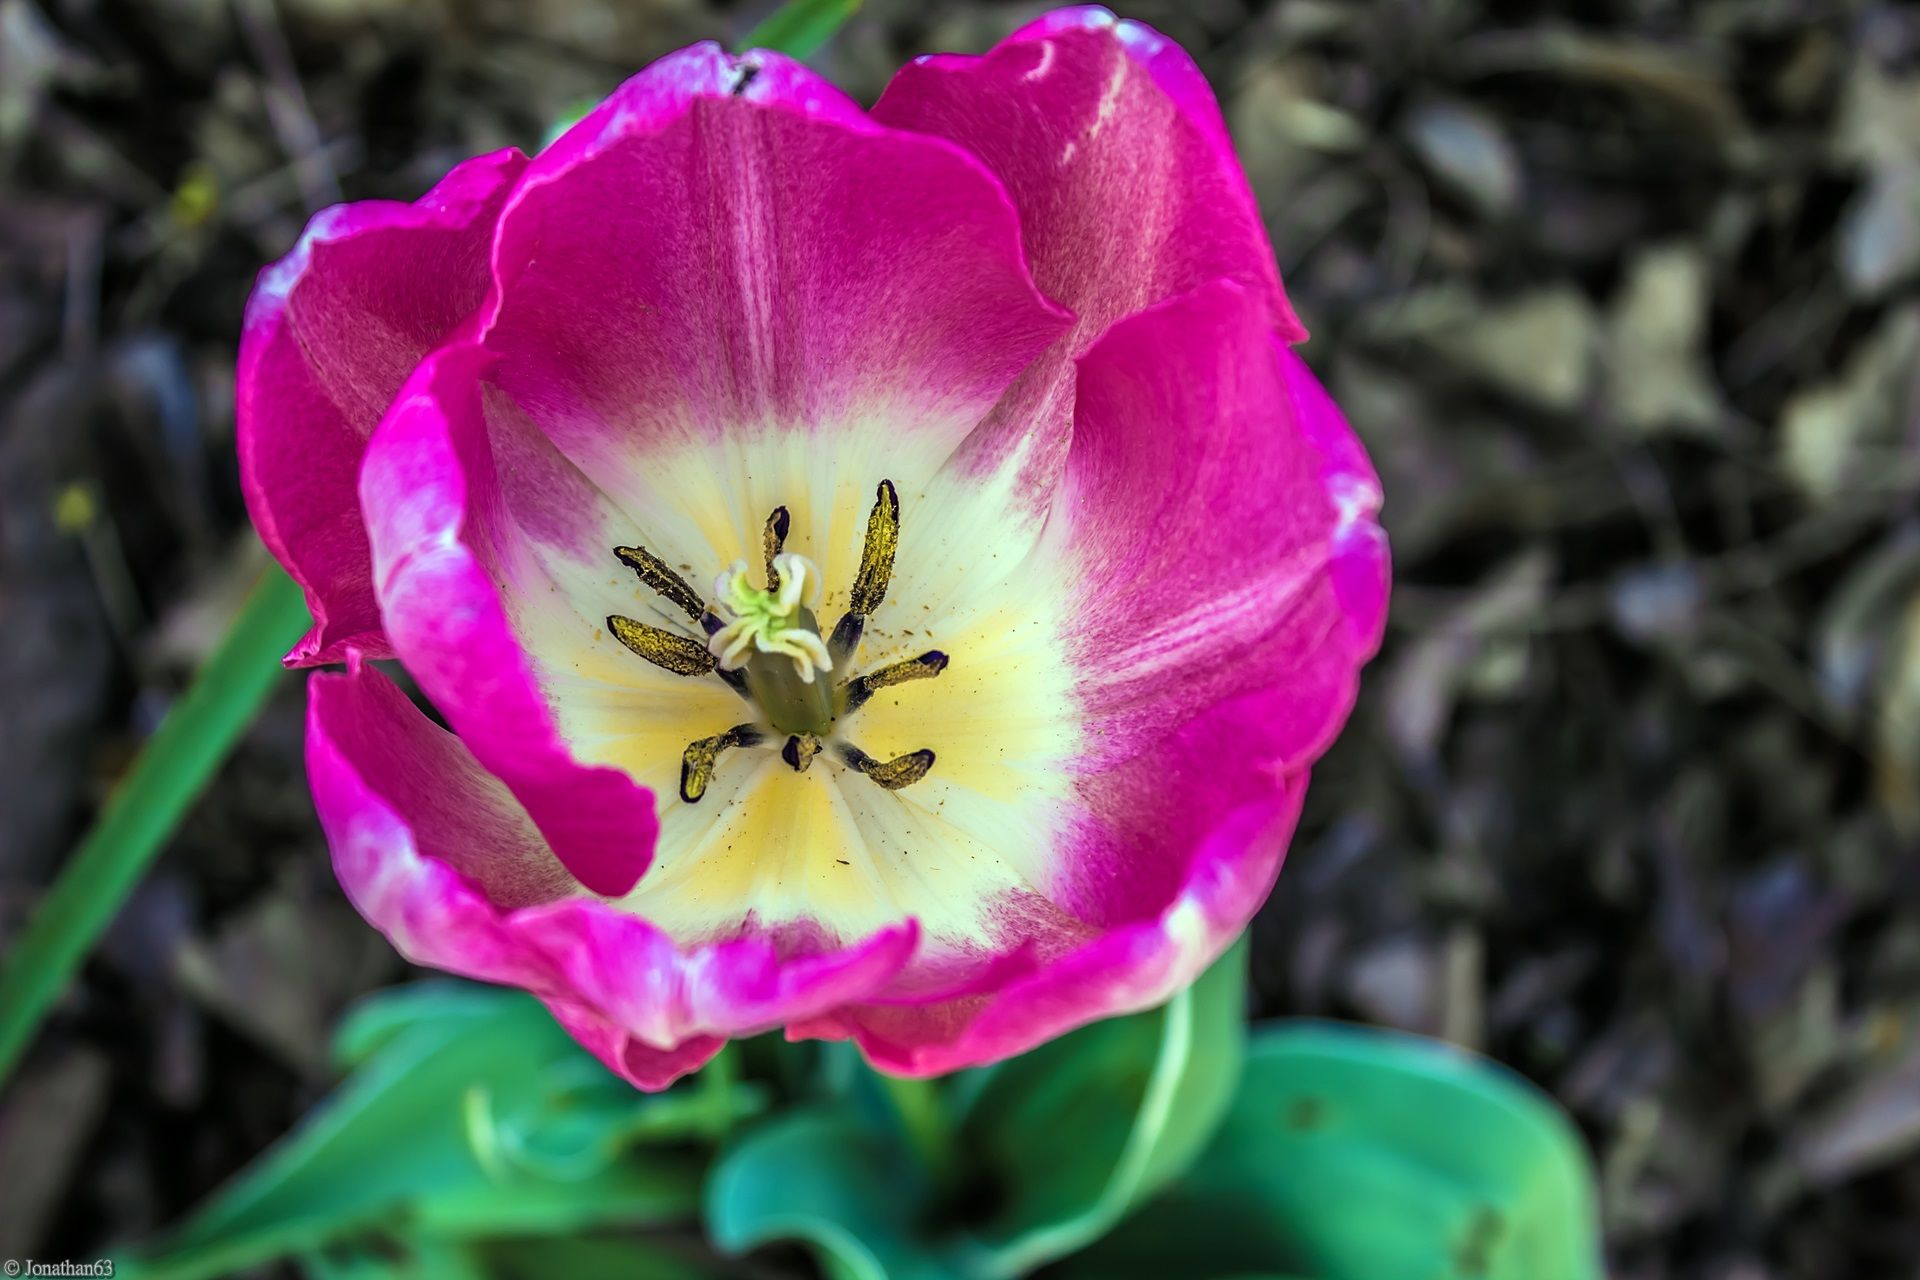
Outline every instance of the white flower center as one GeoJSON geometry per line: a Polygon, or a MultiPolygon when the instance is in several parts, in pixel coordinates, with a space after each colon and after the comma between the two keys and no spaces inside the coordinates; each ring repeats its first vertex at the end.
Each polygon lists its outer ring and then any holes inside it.
{"type": "Polygon", "coordinates": [[[754,652],[790,658],[802,683],[812,684],[816,675],[832,671],[833,663],[829,648],[817,630],[812,610],[821,603],[821,571],[804,555],[782,552],[771,559],[777,582],[772,590],[755,587],[749,582],[747,561],[737,560],[715,580],[713,609],[725,624],[708,638],[708,649],[725,671],[744,668],[754,652]]]}

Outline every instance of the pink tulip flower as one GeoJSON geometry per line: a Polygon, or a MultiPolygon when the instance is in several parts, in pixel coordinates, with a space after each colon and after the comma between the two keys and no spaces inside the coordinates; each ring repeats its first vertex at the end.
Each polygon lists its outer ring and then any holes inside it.
{"type": "Polygon", "coordinates": [[[510,150],[465,162],[415,204],[368,201],[323,211],[250,301],[238,374],[239,453],[259,535],[305,589],[316,624],[289,664],[338,664],[311,679],[308,769],[340,880],[359,911],[414,962],[531,991],[608,1066],[643,1088],[661,1088],[740,1035],[852,1039],[880,1070],[918,1076],[999,1060],[1092,1020],[1152,1006],[1194,979],[1241,931],[1273,886],[1315,760],[1342,724],[1382,627],[1388,575],[1376,477],[1338,410],[1290,346],[1303,338],[1215,101],[1188,55],[1154,32],[1094,8],[1045,16],[981,57],[927,56],[904,68],[869,112],[787,57],[698,45],[654,63],[534,158],[510,150]],[[443,730],[369,663],[397,657],[450,727],[443,730]]]}

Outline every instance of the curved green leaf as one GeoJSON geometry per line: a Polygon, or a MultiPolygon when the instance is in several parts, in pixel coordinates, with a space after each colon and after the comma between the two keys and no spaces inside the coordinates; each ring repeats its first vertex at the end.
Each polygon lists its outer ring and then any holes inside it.
{"type": "Polygon", "coordinates": [[[338,1049],[360,1065],[331,1100],[172,1234],[157,1252],[129,1269],[140,1275],[180,1278],[221,1275],[374,1231],[391,1232],[436,1249],[465,1238],[569,1234],[608,1224],[646,1224],[693,1216],[704,1162],[692,1154],[624,1152],[567,1122],[580,1111],[627,1137],[689,1136],[709,1127],[705,1098],[688,1114],[696,1089],[641,1096],[590,1059],[535,1000],[520,993],[438,983],[424,991],[405,989],[374,1001],[345,1021],[338,1049]],[[662,1108],[684,1122],[663,1128],[642,1122],[662,1108]]]}
{"type": "Polygon", "coordinates": [[[735,1254],[773,1241],[798,1239],[813,1245],[829,1274],[849,1280],[931,1280],[948,1275],[914,1236],[915,1217],[924,1209],[928,1191],[923,1171],[898,1141],[858,1121],[845,1111],[804,1110],[787,1113],[747,1133],[720,1161],[708,1183],[704,1209],[708,1234],[718,1248],[735,1254]]]}
{"type": "Polygon", "coordinates": [[[722,1274],[651,1241],[625,1236],[475,1242],[411,1238],[400,1249],[385,1241],[377,1246],[350,1246],[302,1255],[299,1265],[309,1280],[545,1280],[549,1277],[617,1277],[621,1280],[714,1280],[722,1274]]]}
{"type": "Polygon", "coordinates": [[[621,1280],[706,1280],[733,1273],[695,1262],[658,1244],[628,1237],[598,1239],[519,1240],[483,1245],[492,1280],[550,1280],[554,1277],[574,1277],[583,1280],[614,1276],[621,1280]]]}
{"type": "Polygon", "coordinates": [[[1191,1164],[1212,1136],[1232,1100],[1245,1052],[1246,942],[1242,939],[1194,984],[1157,1010],[1091,1025],[997,1068],[968,1111],[968,1128],[999,1183],[1008,1208],[982,1232],[982,1270],[989,1275],[1016,1276],[1089,1245],[1191,1164]]]}
{"type": "Polygon", "coordinates": [[[1278,1272],[1316,1280],[1597,1280],[1602,1275],[1593,1183],[1583,1144],[1571,1124],[1546,1095],[1517,1076],[1484,1060],[1418,1037],[1329,1024],[1308,1023],[1274,1027],[1255,1035],[1240,1091],[1218,1137],[1194,1169],[1158,1204],[1072,1264],[1067,1274],[1111,1280],[1179,1274],[1201,1280],[1278,1272]]]}

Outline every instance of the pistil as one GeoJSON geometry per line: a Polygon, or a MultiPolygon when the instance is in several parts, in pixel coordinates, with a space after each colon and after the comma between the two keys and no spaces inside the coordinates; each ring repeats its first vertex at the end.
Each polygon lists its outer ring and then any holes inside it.
{"type": "Polygon", "coordinates": [[[777,734],[783,761],[801,773],[830,745],[833,758],[891,791],[924,779],[935,762],[934,752],[923,748],[883,761],[855,746],[837,731],[837,722],[859,710],[878,690],[939,675],[948,665],[948,655],[936,649],[832,685],[820,677],[849,662],[859,646],[867,620],[887,596],[899,539],[899,497],[891,481],[882,480],[877,488],[847,609],[825,640],[815,613],[823,595],[820,571],[808,558],[783,550],[792,519],[786,506],[774,508],[762,531],[763,589],[750,583],[746,561],[737,561],[716,579],[710,605],[676,571],[643,547],[617,547],[614,552],[650,589],[689,618],[705,640],[618,615],[608,616],[609,631],[629,650],[658,667],[683,676],[717,675],[756,706],[764,723],[748,722],[689,744],[682,756],[680,795],[689,804],[702,799],[723,751],[768,745],[768,727],[777,734]]]}
{"type": "Polygon", "coordinates": [[[723,625],[709,637],[707,647],[722,670],[744,670],[747,688],[774,727],[788,733],[825,734],[834,720],[832,692],[817,676],[831,671],[833,664],[812,609],[820,600],[820,574],[811,561],[795,553],[773,552],[776,521],[769,520],[768,589],[753,588],[748,582],[746,562],[737,562],[715,582],[716,610],[723,625]]]}

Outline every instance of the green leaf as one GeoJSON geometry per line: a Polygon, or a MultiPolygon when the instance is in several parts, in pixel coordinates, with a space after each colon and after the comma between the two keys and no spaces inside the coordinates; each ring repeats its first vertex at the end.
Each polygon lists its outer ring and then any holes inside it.
{"type": "Polygon", "coordinates": [[[1312,1280],[1597,1280],[1602,1275],[1593,1183],[1583,1144],[1570,1123],[1546,1095],[1508,1071],[1444,1045],[1407,1035],[1306,1022],[1260,1031],[1249,1052],[1244,1081],[1218,1137],[1192,1171],[1157,1204],[1068,1267],[1068,1276],[1121,1280],[1178,1274],[1200,1280],[1279,1272],[1312,1280]]]}
{"type": "Polygon", "coordinates": [[[647,1240],[623,1237],[501,1241],[484,1245],[483,1251],[495,1280],[550,1280],[554,1277],[577,1277],[583,1280],[616,1277],[620,1280],[709,1280],[732,1273],[688,1259],[684,1254],[647,1240]]]}
{"type": "Polygon", "coordinates": [[[320,1250],[301,1255],[301,1270],[309,1280],[491,1280],[490,1274],[474,1251],[457,1241],[415,1240],[402,1249],[387,1245],[378,1248],[362,1246],[320,1250]]]}
{"type": "Polygon", "coordinates": [[[748,33],[739,43],[741,49],[761,48],[783,53],[797,60],[805,61],[823,47],[860,8],[862,0],[790,0],[748,33]]]}
{"type": "Polygon", "coordinates": [[[974,1265],[989,1275],[1016,1276],[1088,1246],[1193,1162],[1225,1115],[1239,1078],[1245,1045],[1246,942],[1242,939],[1192,986],[1158,1010],[1091,1025],[998,1067],[969,1109],[967,1127],[1009,1207],[981,1233],[983,1255],[974,1265]]]}
{"type": "Polygon", "coordinates": [[[486,1236],[571,1234],[610,1224],[647,1224],[694,1216],[704,1161],[692,1154],[621,1150],[637,1138],[682,1138],[711,1130],[714,1100],[695,1086],[658,1095],[639,1095],[583,1052],[535,1000],[518,993],[436,984],[379,998],[346,1020],[338,1048],[359,1068],[332,1099],[172,1235],[139,1273],[175,1277],[218,1275],[377,1230],[416,1242],[486,1236]],[[592,1119],[585,1128],[571,1122],[583,1114],[592,1119]]]}
{"type": "Polygon", "coordinates": [[[719,1162],[709,1182],[705,1203],[707,1232],[717,1248],[734,1254],[778,1240],[803,1240],[813,1246],[828,1274],[848,1280],[941,1280],[950,1275],[914,1237],[915,1217],[924,1209],[929,1189],[922,1171],[897,1139],[863,1123],[846,1110],[807,1109],[786,1113],[748,1132],[719,1162]]]}
{"type": "Polygon", "coordinates": [[[659,1243],[636,1237],[570,1237],[476,1242],[412,1237],[399,1247],[392,1244],[344,1246],[302,1255],[300,1267],[309,1280],[546,1280],[554,1276],[587,1278],[617,1277],[621,1280],[714,1280],[723,1274],[659,1243]]]}
{"type": "Polygon", "coordinates": [[[523,1002],[514,994],[499,988],[446,978],[431,978],[382,990],[356,1002],[341,1018],[333,1033],[333,1059],[343,1073],[357,1069],[401,1035],[422,1035],[435,1027],[451,1038],[475,1026],[500,1017],[517,1017],[523,1002]]]}
{"type": "Polygon", "coordinates": [[[257,583],[223,640],[142,749],[0,968],[0,1079],[2,1083],[57,996],[252,721],[282,671],[279,659],[303,634],[310,621],[299,587],[275,567],[257,583]]]}
{"type": "Polygon", "coordinates": [[[576,124],[587,116],[599,103],[599,99],[584,99],[575,102],[550,123],[538,146],[543,151],[564,135],[576,124]]]}
{"type": "Polygon", "coordinates": [[[888,1082],[865,1070],[826,1089],[830,1105],[782,1116],[750,1132],[722,1159],[709,1185],[705,1211],[709,1234],[720,1248],[736,1252],[781,1239],[812,1244],[827,1272],[844,1280],[918,1280],[1013,1277],[1086,1246],[1188,1166],[1204,1147],[1232,1098],[1244,1050],[1245,942],[1163,1008],[1090,1026],[1000,1066],[944,1082],[888,1082]],[[928,1222],[953,1159],[950,1125],[960,1120],[966,1147],[986,1165],[994,1199],[1006,1206],[977,1234],[928,1222]]]}

